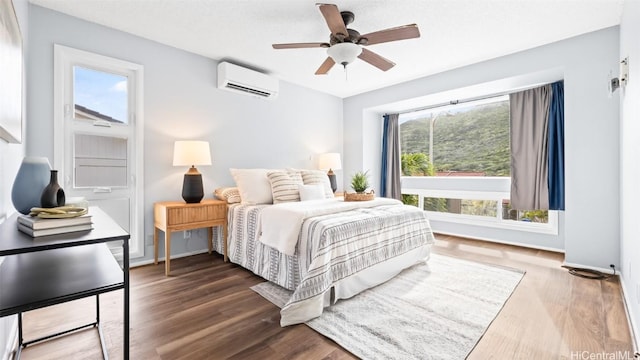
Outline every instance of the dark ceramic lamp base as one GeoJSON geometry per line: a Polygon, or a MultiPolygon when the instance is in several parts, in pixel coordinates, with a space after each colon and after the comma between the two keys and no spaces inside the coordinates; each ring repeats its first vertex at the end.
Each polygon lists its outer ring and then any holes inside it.
{"type": "Polygon", "coordinates": [[[337,184],[336,175],[334,174],[328,174],[328,175],[330,182],[332,191],[335,193],[337,189],[337,184]]]}
{"type": "Polygon", "coordinates": [[[186,203],[200,203],[204,195],[202,176],[195,167],[192,167],[184,176],[182,192],[182,196],[186,203]]]}

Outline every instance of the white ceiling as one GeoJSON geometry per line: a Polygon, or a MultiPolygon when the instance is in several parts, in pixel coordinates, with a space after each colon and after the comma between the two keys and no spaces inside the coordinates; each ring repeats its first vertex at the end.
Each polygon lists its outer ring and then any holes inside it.
{"type": "Polygon", "coordinates": [[[326,49],[273,50],[271,43],[308,42],[328,42],[329,30],[314,0],[29,0],[35,4],[217,60],[226,60],[271,74],[284,80],[341,97],[346,97],[416,78],[505,55],[618,24],[621,18],[623,0],[355,0],[325,1],[337,5],[340,10],[355,12],[355,21],[349,26],[362,34],[415,22],[420,28],[421,38],[374,45],[367,48],[395,62],[396,66],[386,73],[358,59],[347,67],[348,80],[341,66],[335,65],[327,75],[319,76],[313,74],[326,57],[326,49]]]}

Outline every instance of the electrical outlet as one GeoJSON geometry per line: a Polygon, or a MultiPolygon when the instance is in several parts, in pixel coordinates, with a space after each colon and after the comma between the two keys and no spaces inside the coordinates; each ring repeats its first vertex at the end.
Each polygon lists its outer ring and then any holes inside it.
{"type": "Polygon", "coordinates": [[[191,230],[188,230],[184,231],[184,233],[183,238],[186,239],[192,238],[191,237],[191,230]]]}

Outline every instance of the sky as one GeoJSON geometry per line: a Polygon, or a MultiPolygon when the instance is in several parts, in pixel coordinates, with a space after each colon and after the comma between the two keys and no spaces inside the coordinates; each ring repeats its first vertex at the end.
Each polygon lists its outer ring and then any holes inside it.
{"type": "Polygon", "coordinates": [[[99,71],[78,66],[74,66],[74,103],[121,121],[127,124],[127,77],[120,75],[99,71]]]}

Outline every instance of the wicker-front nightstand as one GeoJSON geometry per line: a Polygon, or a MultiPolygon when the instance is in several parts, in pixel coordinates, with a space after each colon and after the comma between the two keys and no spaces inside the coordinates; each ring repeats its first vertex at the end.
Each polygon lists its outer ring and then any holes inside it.
{"type": "Polygon", "coordinates": [[[227,230],[226,202],[220,200],[206,199],[198,203],[185,203],[181,201],[177,201],[159,202],[154,204],[154,264],[158,264],[158,238],[160,229],[165,232],[165,275],[169,276],[170,270],[170,261],[171,233],[177,231],[183,231],[207,227],[208,229],[208,241],[209,253],[212,253],[213,241],[213,226],[223,226],[224,252],[224,261],[227,262],[227,246],[226,242],[227,230]]]}

